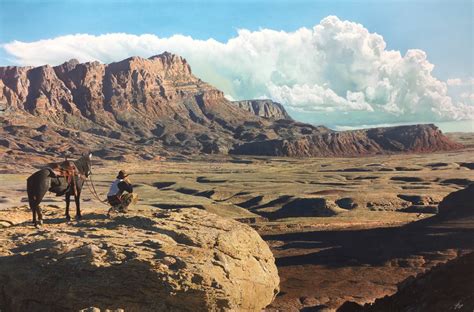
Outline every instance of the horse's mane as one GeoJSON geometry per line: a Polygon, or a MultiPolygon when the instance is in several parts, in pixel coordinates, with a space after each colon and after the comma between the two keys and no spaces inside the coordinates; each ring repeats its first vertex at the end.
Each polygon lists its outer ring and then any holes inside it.
{"type": "Polygon", "coordinates": [[[74,163],[81,174],[84,174],[88,172],[90,167],[90,160],[88,155],[84,155],[75,161],[74,162],[74,163]]]}

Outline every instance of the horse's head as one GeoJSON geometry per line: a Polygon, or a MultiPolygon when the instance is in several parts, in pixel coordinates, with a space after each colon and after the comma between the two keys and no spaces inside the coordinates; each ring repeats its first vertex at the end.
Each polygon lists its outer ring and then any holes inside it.
{"type": "Polygon", "coordinates": [[[92,153],[90,152],[86,154],[83,154],[81,158],[76,162],[76,164],[81,172],[83,174],[87,177],[88,177],[92,174],[91,169],[91,165],[92,153]]]}

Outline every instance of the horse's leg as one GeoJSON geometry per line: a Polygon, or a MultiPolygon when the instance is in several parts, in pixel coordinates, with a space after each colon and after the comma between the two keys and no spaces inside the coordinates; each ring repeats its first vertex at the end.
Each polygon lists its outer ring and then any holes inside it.
{"type": "Polygon", "coordinates": [[[78,179],[80,181],[76,181],[76,191],[74,196],[76,205],[76,219],[79,220],[82,218],[81,212],[80,209],[80,197],[82,189],[82,183],[80,184],[78,183],[82,180],[78,179]]]}
{"type": "Polygon", "coordinates": [[[70,195],[72,195],[68,192],[66,192],[65,197],[66,205],[66,209],[65,216],[67,221],[70,221],[71,218],[69,213],[70,201],[70,195]]]}
{"type": "Polygon", "coordinates": [[[32,212],[33,222],[35,226],[42,223],[42,214],[39,205],[47,191],[50,183],[49,172],[48,170],[41,170],[31,175],[27,180],[27,190],[29,205],[32,212]],[[37,214],[38,216],[38,222],[37,219],[37,214]]]}
{"type": "Polygon", "coordinates": [[[36,208],[36,213],[38,217],[38,224],[41,225],[43,224],[43,219],[42,210],[39,204],[41,204],[40,203],[44,197],[49,187],[48,184],[49,186],[50,181],[43,181],[42,186],[39,190],[36,208]]]}
{"type": "Polygon", "coordinates": [[[33,187],[34,187],[34,178],[38,175],[35,173],[27,179],[27,192],[29,204],[29,206],[32,212],[32,219],[34,226],[37,226],[36,213],[36,209],[37,205],[35,191],[33,187]]]}
{"type": "Polygon", "coordinates": [[[35,227],[39,224],[37,224],[36,215],[36,207],[38,206],[33,206],[32,208],[30,205],[31,212],[32,210],[32,215],[33,223],[35,227]]]}
{"type": "MultiPolygon", "coordinates": [[[[32,212],[32,218],[34,226],[38,226],[37,225],[36,213],[38,205],[36,204],[34,200],[29,198],[29,205],[32,212]]],[[[28,194],[28,197],[30,197],[30,194],[28,194]]]]}
{"type": "Polygon", "coordinates": [[[43,224],[43,219],[41,207],[38,205],[36,208],[37,213],[38,217],[38,224],[41,225],[43,224]]]}

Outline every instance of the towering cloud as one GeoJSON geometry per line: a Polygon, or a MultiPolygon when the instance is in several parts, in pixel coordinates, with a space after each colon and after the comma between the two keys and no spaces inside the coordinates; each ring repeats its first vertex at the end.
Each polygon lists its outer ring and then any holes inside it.
{"type": "Polygon", "coordinates": [[[112,62],[133,55],[150,56],[166,50],[186,57],[197,75],[224,91],[230,98],[243,99],[269,97],[284,104],[291,113],[297,113],[308,121],[333,125],[354,125],[405,122],[427,122],[449,120],[474,119],[473,94],[464,92],[462,96],[451,97],[448,93],[448,88],[457,88],[462,82],[458,79],[451,79],[446,82],[440,81],[432,75],[433,65],[427,59],[426,52],[419,50],[408,50],[404,56],[398,51],[386,50],[386,44],[382,36],[370,32],[360,24],[341,20],[334,16],[329,16],[311,29],[301,28],[294,32],[277,31],[266,29],[257,31],[239,30],[237,36],[224,43],[213,40],[197,40],[187,36],[177,35],[167,38],[160,38],[154,35],[109,34],[97,36],[79,34],[26,43],[15,41],[2,46],[16,63],[24,65],[57,64],[71,58],[87,61],[98,60],[104,62],[112,62]]]}

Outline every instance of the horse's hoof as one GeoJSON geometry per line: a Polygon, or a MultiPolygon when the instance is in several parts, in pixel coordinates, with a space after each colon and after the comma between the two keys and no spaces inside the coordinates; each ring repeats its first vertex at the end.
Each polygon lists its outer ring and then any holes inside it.
{"type": "Polygon", "coordinates": [[[41,227],[43,224],[43,220],[39,220],[38,223],[41,227]]]}
{"type": "Polygon", "coordinates": [[[82,219],[82,216],[80,215],[78,216],[76,216],[76,220],[78,221],[82,219]]]}
{"type": "Polygon", "coordinates": [[[69,222],[70,222],[71,218],[70,216],[66,216],[66,221],[69,222]]]}

